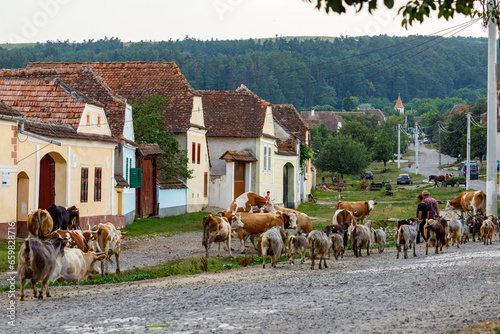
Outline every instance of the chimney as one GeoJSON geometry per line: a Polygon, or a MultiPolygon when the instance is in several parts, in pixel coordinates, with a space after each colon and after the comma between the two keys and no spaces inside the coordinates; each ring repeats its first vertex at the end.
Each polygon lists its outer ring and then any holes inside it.
{"type": "Polygon", "coordinates": [[[311,111],[311,116],[314,117],[315,111],[314,106],[311,111]]]}

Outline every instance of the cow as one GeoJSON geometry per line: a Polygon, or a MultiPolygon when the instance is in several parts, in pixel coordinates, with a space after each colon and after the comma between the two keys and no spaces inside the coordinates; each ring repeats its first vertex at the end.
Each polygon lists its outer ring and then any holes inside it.
{"type": "Polygon", "coordinates": [[[387,227],[383,228],[382,227],[378,229],[377,230],[373,229],[374,238],[373,239],[377,246],[379,253],[381,253],[384,251],[386,240],[386,235],[387,227]]]}
{"type": "Polygon", "coordinates": [[[83,252],[79,249],[75,248],[65,248],[64,257],[62,257],[57,260],[56,267],[51,276],[50,281],[57,282],[67,281],[72,282],[78,282],[94,274],[102,274],[98,264],[106,259],[106,255],[102,253],[97,254],[89,252],[83,252]]]}
{"type": "Polygon", "coordinates": [[[460,220],[456,219],[451,219],[449,220],[448,221],[447,232],[447,236],[448,240],[451,240],[451,245],[453,246],[455,242],[457,244],[457,248],[459,248],[460,243],[463,241],[464,227],[463,223],[460,220]]]}
{"type": "Polygon", "coordinates": [[[373,235],[371,231],[373,222],[369,221],[364,225],[357,225],[355,220],[352,225],[348,229],[351,240],[354,253],[356,257],[361,256],[361,247],[367,247],[367,255],[370,256],[370,250],[373,240],[373,235]]]}
{"type": "Polygon", "coordinates": [[[241,252],[245,253],[245,239],[250,236],[253,244],[253,237],[258,236],[274,226],[281,226],[285,228],[292,227],[288,224],[284,222],[286,215],[284,215],[280,212],[258,213],[252,213],[240,212],[229,219],[232,229],[236,232],[241,244],[241,252]],[[238,227],[242,225],[244,227],[238,227]]]}
{"type": "Polygon", "coordinates": [[[301,263],[305,263],[305,252],[307,251],[308,243],[307,239],[306,237],[301,235],[295,236],[296,235],[291,235],[288,239],[288,255],[290,263],[292,266],[294,263],[293,256],[296,254],[301,254],[301,263]]]}
{"type": "Polygon", "coordinates": [[[27,227],[30,234],[35,237],[43,241],[47,235],[52,232],[53,226],[53,220],[51,216],[48,211],[42,209],[38,209],[30,214],[27,219],[27,227]]]}
{"type": "Polygon", "coordinates": [[[346,209],[352,212],[355,219],[359,222],[363,222],[369,215],[372,210],[373,210],[374,206],[379,203],[373,200],[368,200],[370,201],[351,202],[339,201],[336,205],[336,210],[342,209],[346,209]]]}
{"type": "Polygon", "coordinates": [[[272,261],[271,266],[276,268],[278,259],[281,255],[281,253],[285,251],[286,235],[285,229],[281,226],[273,226],[272,228],[261,234],[259,238],[258,245],[259,256],[262,256],[263,260],[263,268],[265,268],[265,262],[267,256],[271,256],[272,261]]]}
{"type": "Polygon", "coordinates": [[[24,287],[28,278],[30,280],[34,298],[37,298],[37,293],[36,282],[41,281],[42,285],[38,295],[38,299],[43,299],[43,293],[45,289],[46,297],[50,297],[48,283],[56,267],[57,261],[64,256],[65,240],[60,238],[56,239],[51,242],[47,241],[43,241],[36,238],[28,238],[22,245],[18,254],[18,267],[17,269],[20,286],[20,300],[23,301],[25,296],[24,291],[24,287]]]}
{"type": "Polygon", "coordinates": [[[491,245],[492,243],[493,236],[495,231],[495,226],[494,217],[489,215],[488,219],[484,220],[480,228],[481,237],[482,237],[484,246],[485,245],[491,245]]]}
{"type": "Polygon", "coordinates": [[[319,260],[318,269],[322,269],[322,262],[323,260],[324,267],[328,268],[326,261],[326,254],[328,250],[331,246],[331,241],[323,231],[317,230],[312,230],[308,235],[308,246],[310,249],[310,253],[311,265],[310,269],[314,269],[315,258],[319,255],[319,260]]]}
{"type": "Polygon", "coordinates": [[[90,231],[90,237],[88,241],[89,249],[92,252],[103,252],[107,256],[106,267],[104,269],[104,260],[101,264],[101,272],[102,276],[107,275],[108,273],[108,263],[107,263],[112,255],[115,255],[116,265],[116,273],[119,274],[120,272],[119,258],[120,254],[120,247],[121,241],[124,237],[121,232],[114,227],[114,225],[108,222],[109,223],[100,223],[97,225],[92,227],[90,231]]]}
{"type": "Polygon", "coordinates": [[[67,239],[66,248],[76,248],[80,250],[85,253],[89,251],[88,241],[87,243],[88,238],[85,237],[82,231],[78,230],[70,231],[56,230],[51,233],[46,237],[49,239],[53,239],[60,238],[67,239]]]}
{"type": "Polygon", "coordinates": [[[426,223],[424,227],[424,237],[426,240],[426,255],[428,255],[428,250],[429,246],[435,246],[435,253],[438,254],[440,249],[441,251],[443,246],[447,245],[446,238],[446,232],[447,224],[446,220],[442,219],[438,220],[434,220],[430,219],[426,223]]]}
{"type": "Polygon", "coordinates": [[[397,259],[399,259],[399,256],[401,245],[403,245],[404,254],[404,258],[407,259],[408,257],[407,251],[409,248],[413,248],[413,254],[416,258],[416,239],[419,232],[419,225],[418,221],[413,224],[409,225],[405,224],[400,226],[395,240],[397,251],[397,259]]]}
{"type": "Polygon", "coordinates": [[[486,195],[481,191],[465,191],[455,198],[447,202],[445,210],[459,210],[463,212],[467,212],[473,215],[484,215],[486,210],[486,195]]]}
{"type": "Polygon", "coordinates": [[[286,214],[290,215],[292,221],[293,219],[294,214],[296,218],[296,230],[298,234],[304,233],[306,234],[310,233],[313,229],[312,224],[310,217],[306,214],[299,211],[281,207],[277,206],[274,206],[275,210],[286,214]]]}
{"type": "Polygon", "coordinates": [[[79,212],[77,208],[73,206],[67,209],[64,207],[53,204],[46,209],[50,214],[54,222],[52,232],[58,229],[64,230],[73,229],[81,229],[79,225],[79,212]]]}
{"type": "Polygon", "coordinates": [[[340,209],[336,210],[333,217],[332,218],[332,225],[339,224],[341,224],[345,222],[349,224],[349,225],[352,224],[355,219],[353,212],[346,209],[340,209]]]}
{"type": "Polygon", "coordinates": [[[246,192],[241,195],[234,200],[230,205],[226,211],[227,211],[233,214],[237,212],[275,212],[274,206],[271,200],[269,200],[255,193],[251,192],[246,192]]]}
{"type": "MultiPolygon", "coordinates": [[[[212,243],[214,242],[218,243],[218,256],[220,256],[220,246],[222,242],[226,242],[227,247],[229,251],[229,256],[232,257],[231,248],[231,226],[228,221],[226,217],[218,217],[213,215],[209,215],[204,217],[202,222],[203,226],[203,235],[202,244],[206,250],[206,256],[208,259],[209,253],[209,249],[212,243]]],[[[240,227],[244,226],[241,223],[240,227]]]]}

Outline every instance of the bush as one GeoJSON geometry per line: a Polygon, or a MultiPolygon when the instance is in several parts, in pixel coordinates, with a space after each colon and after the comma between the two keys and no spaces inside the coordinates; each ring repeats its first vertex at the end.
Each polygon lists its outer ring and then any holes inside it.
{"type": "Polygon", "coordinates": [[[369,181],[365,178],[363,178],[358,184],[356,188],[356,189],[361,190],[367,189],[369,186],[369,181]]]}
{"type": "Polygon", "coordinates": [[[465,184],[466,182],[466,177],[460,176],[456,176],[458,177],[452,177],[447,180],[446,179],[446,184],[449,185],[453,186],[461,184],[465,184]]]}

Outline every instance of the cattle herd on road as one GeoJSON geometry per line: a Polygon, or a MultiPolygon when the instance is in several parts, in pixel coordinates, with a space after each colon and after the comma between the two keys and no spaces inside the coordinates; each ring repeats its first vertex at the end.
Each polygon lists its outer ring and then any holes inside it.
{"type": "MultiPolygon", "coordinates": [[[[361,250],[366,248],[366,254],[370,255],[372,246],[377,246],[379,254],[383,252],[386,243],[387,227],[373,229],[373,222],[367,219],[377,202],[372,200],[357,202],[338,201],[332,220],[332,224],[321,230],[313,230],[310,218],[299,211],[276,206],[269,200],[255,193],[247,192],[236,198],[226,211],[220,212],[220,217],[210,216],[203,220],[204,231],[203,244],[208,258],[210,243],[218,242],[220,256],[220,243],[225,242],[231,257],[231,235],[237,235],[241,244],[241,252],[245,254],[245,241],[249,239],[263,258],[263,268],[267,255],[272,257],[272,266],[276,268],[276,261],[283,253],[289,257],[290,265],[294,264],[293,255],[301,254],[301,263],[305,263],[305,253],[309,249],[311,269],[314,269],[315,260],[319,259],[318,268],[328,267],[326,260],[332,251],[336,260],[343,257],[345,249],[350,241],[355,257],[362,256],[361,250]],[[258,245],[254,241],[254,237],[258,237],[258,245]],[[207,223],[209,217],[213,224],[207,223]],[[285,232],[289,234],[287,238],[285,232]]],[[[495,234],[500,239],[500,218],[493,216],[485,216],[486,195],[481,191],[467,191],[447,202],[445,210],[441,210],[440,217],[422,222],[423,230],[419,230],[420,222],[414,218],[399,220],[394,232],[394,240],[397,247],[397,259],[402,250],[404,258],[408,258],[408,250],[413,249],[413,255],[417,257],[416,250],[417,235],[421,234],[426,244],[426,256],[429,252],[429,247],[434,247],[436,255],[445,247],[456,245],[457,248],[468,241],[470,233],[474,242],[477,234],[485,245],[491,244],[495,234]]]]}
{"type": "Polygon", "coordinates": [[[124,235],[110,223],[94,225],[89,231],[81,231],[79,223],[78,209],[74,207],[66,208],[59,206],[52,205],[47,210],[39,209],[29,215],[27,223],[29,235],[22,245],[18,254],[18,277],[20,284],[20,299],[25,300],[24,288],[26,281],[30,281],[34,298],[43,299],[44,290],[46,296],[50,297],[48,282],[65,281],[78,282],[92,275],[107,273],[107,263],[111,256],[115,254],[116,266],[116,272],[120,273],[119,261],[120,243],[124,235]],[[37,294],[36,282],[42,282],[42,287],[37,294]],[[106,261],[106,270],[103,269],[106,261]]]}

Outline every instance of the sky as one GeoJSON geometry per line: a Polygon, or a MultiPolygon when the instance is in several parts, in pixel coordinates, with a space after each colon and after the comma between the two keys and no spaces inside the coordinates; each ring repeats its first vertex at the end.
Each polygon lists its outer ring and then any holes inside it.
{"type": "Polygon", "coordinates": [[[315,4],[297,0],[121,0],[1,0],[0,5],[0,43],[27,43],[65,40],[80,42],[84,40],[116,37],[125,42],[132,41],[154,41],[183,39],[187,36],[203,40],[217,39],[221,40],[232,39],[265,38],[280,36],[326,36],[330,37],[347,36],[371,36],[385,34],[390,36],[425,35],[431,34],[480,37],[487,37],[487,33],[478,22],[460,32],[452,31],[452,28],[471,21],[471,19],[463,16],[458,16],[451,21],[433,18],[425,20],[423,24],[416,23],[407,30],[401,27],[401,16],[397,16],[397,8],[407,1],[396,1],[395,8],[391,10],[381,8],[371,15],[366,12],[356,14],[352,8],[342,15],[334,13],[326,14],[324,10],[316,10],[315,4]]]}

